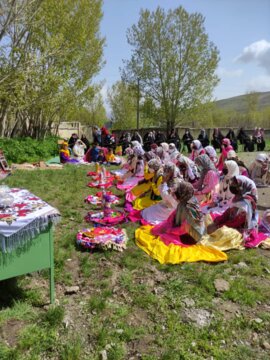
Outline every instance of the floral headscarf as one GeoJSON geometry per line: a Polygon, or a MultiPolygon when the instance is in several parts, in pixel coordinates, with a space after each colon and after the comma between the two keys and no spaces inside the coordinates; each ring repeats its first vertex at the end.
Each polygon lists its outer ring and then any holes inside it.
{"type": "Polygon", "coordinates": [[[145,152],[144,154],[146,161],[151,161],[149,160],[154,159],[156,158],[156,154],[152,151],[147,151],[149,152],[145,152]]]}
{"type": "Polygon", "coordinates": [[[194,195],[194,189],[193,187],[190,183],[183,181],[181,182],[180,182],[175,192],[175,195],[179,202],[176,213],[175,220],[175,225],[178,226],[181,224],[181,215],[183,208],[184,207],[186,211],[187,215],[192,221],[196,223],[200,223],[202,220],[203,215],[200,209],[200,206],[197,200],[194,195]]]}
{"type": "Polygon", "coordinates": [[[137,146],[133,148],[134,154],[135,156],[140,157],[144,155],[144,151],[141,146],[137,146]]]}
{"type": "Polygon", "coordinates": [[[234,205],[245,209],[247,213],[247,224],[249,230],[257,226],[256,213],[256,204],[258,199],[258,195],[256,186],[254,182],[250,179],[245,176],[239,175],[232,179],[231,185],[238,184],[239,194],[235,195],[233,199],[234,205]]]}
{"type": "Polygon", "coordinates": [[[201,190],[204,180],[205,177],[208,172],[208,171],[212,170],[216,172],[217,172],[217,170],[214,165],[210,158],[205,154],[201,155],[199,155],[195,160],[195,164],[199,167],[201,167],[200,174],[200,178],[198,182],[198,190],[201,190]]]}
{"type": "Polygon", "coordinates": [[[215,150],[213,146],[208,145],[208,146],[205,147],[206,154],[211,158],[216,158],[217,156],[216,150],[215,150]]]}
{"type": "Polygon", "coordinates": [[[148,163],[148,167],[154,170],[154,171],[158,171],[161,167],[162,165],[160,161],[161,160],[155,159],[151,159],[148,163]]]}

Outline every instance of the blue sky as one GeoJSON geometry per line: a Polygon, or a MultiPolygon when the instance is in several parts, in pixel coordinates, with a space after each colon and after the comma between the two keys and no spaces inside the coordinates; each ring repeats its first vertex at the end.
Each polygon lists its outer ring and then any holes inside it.
{"type": "Polygon", "coordinates": [[[122,59],[129,59],[131,50],[126,39],[126,32],[129,27],[138,22],[140,9],[147,8],[154,11],[158,5],[166,9],[175,8],[181,5],[189,12],[200,12],[205,18],[205,27],[211,41],[215,43],[220,52],[220,60],[217,72],[221,80],[214,92],[214,98],[221,99],[243,94],[249,91],[270,91],[270,0],[151,0],[104,0],[103,9],[104,15],[101,25],[101,34],[106,37],[106,46],[104,52],[106,64],[96,79],[104,81],[102,93],[105,98],[107,90],[114,82],[120,79],[119,67],[122,67],[122,59]]]}

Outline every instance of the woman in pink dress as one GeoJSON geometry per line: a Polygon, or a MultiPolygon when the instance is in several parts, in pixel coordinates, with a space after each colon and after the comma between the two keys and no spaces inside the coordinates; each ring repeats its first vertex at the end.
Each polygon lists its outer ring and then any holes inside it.
{"type": "Polygon", "coordinates": [[[201,155],[205,154],[205,150],[202,145],[200,141],[198,140],[193,140],[191,144],[192,153],[191,153],[190,158],[192,161],[196,161],[195,160],[199,155],[201,155]]]}
{"type": "Polygon", "coordinates": [[[193,185],[195,189],[195,194],[200,202],[204,202],[208,203],[210,201],[215,197],[218,192],[219,176],[218,172],[208,155],[204,154],[199,156],[195,159],[195,163],[200,171],[200,179],[196,182],[193,185]]]}
{"type": "Polygon", "coordinates": [[[217,169],[220,171],[222,171],[224,164],[224,163],[227,159],[228,152],[231,150],[233,150],[233,148],[229,139],[225,138],[222,141],[222,146],[221,144],[222,149],[221,156],[220,154],[219,160],[217,165],[217,169]]]}

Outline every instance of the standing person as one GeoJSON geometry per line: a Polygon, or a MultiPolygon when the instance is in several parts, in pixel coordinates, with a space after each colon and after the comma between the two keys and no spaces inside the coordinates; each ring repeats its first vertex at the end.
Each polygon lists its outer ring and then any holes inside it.
{"type": "Polygon", "coordinates": [[[204,148],[209,145],[209,139],[207,134],[205,130],[206,129],[201,129],[200,133],[198,137],[198,139],[201,143],[204,148]]]}
{"type": "Polygon", "coordinates": [[[151,149],[151,145],[154,144],[155,140],[154,138],[154,134],[150,131],[151,132],[146,133],[143,139],[144,146],[144,150],[146,151],[150,151],[151,149]]]}
{"type": "Polygon", "coordinates": [[[99,144],[97,145],[101,146],[101,131],[98,126],[94,125],[96,126],[93,126],[92,131],[93,138],[93,142],[99,144]]]}
{"type": "Polygon", "coordinates": [[[183,143],[184,147],[183,145],[183,151],[185,146],[187,147],[187,150],[190,154],[192,150],[191,148],[191,144],[193,140],[193,136],[191,134],[189,129],[186,129],[184,134],[182,138],[183,143]]]}
{"type": "Polygon", "coordinates": [[[155,142],[158,146],[162,145],[160,144],[166,142],[166,138],[164,134],[160,131],[157,131],[157,133],[155,138],[155,142]]]}
{"type": "Polygon", "coordinates": [[[143,144],[143,140],[141,136],[138,131],[135,131],[135,132],[132,137],[131,140],[132,141],[138,141],[142,146],[143,144]]]}
{"type": "Polygon", "coordinates": [[[241,145],[244,145],[245,144],[245,140],[249,138],[245,131],[244,132],[244,128],[242,126],[239,130],[237,137],[237,140],[239,140],[241,145]]]}
{"type": "Polygon", "coordinates": [[[221,146],[222,142],[222,141],[224,137],[221,132],[218,128],[215,128],[213,132],[212,145],[215,149],[220,149],[220,153],[222,150],[221,146]]]}
{"type": "Polygon", "coordinates": [[[257,151],[264,151],[265,147],[264,133],[264,129],[259,128],[258,131],[258,135],[256,139],[257,147],[257,151]]]}
{"type": "Polygon", "coordinates": [[[180,151],[181,146],[180,141],[180,140],[177,130],[173,129],[169,135],[168,137],[168,141],[166,142],[171,143],[173,143],[175,145],[176,149],[180,151]]]}
{"type": "Polygon", "coordinates": [[[231,144],[234,150],[237,151],[238,149],[237,139],[235,134],[233,130],[233,129],[230,128],[226,136],[226,138],[228,138],[231,142],[231,144]]]}
{"type": "Polygon", "coordinates": [[[75,133],[73,133],[70,138],[68,142],[68,145],[71,150],[73,150],[73,148],[76,142],[79,138],[77,134],[75,133]]]}

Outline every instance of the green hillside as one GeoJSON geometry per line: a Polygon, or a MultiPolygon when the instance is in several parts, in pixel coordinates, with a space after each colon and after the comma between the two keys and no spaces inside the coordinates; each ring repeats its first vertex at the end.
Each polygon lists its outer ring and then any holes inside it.
{"type": "MultiPolygon", "coordinates": [[[[216,101],[215,104],[220,108],[226,110],[233,110],[241,112],[246,112],[248,108],[248,103],[247,98],[248,94],[244,95],[242,95],[216,101]]],[[[258,105],[257,110],[261,110],[266,107],[270,107],[270,91],[266,92],[259,92],[257,93],[258,97],[258,105]]]]}

